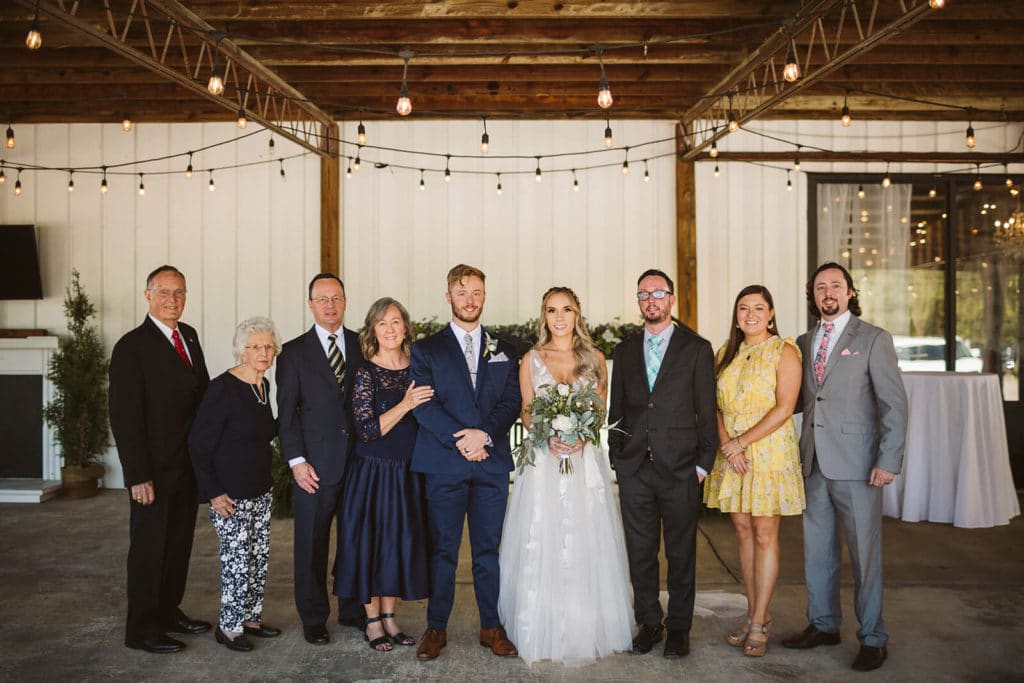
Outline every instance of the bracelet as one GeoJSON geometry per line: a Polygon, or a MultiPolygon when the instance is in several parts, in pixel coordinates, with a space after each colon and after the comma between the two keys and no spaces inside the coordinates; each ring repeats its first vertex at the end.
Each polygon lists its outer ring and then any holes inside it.
{"type": "Polygon", "coordinates": [[[745,451],[746,446],[743,444],[739,437],[740,436],[738,436],[734,438],[735,441],[742,451],[745,451]]]}

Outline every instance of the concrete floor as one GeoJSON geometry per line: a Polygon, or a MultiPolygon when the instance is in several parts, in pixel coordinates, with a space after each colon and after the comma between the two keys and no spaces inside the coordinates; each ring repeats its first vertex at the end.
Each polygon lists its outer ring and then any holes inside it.
{"type": "MultiPolygon", "coordinates": [[[[521,660],[496,658],[476,643],[478,624],[469,575],[468,544],[464,542],[455,612],[449,626],[449,644],[437,661],[418,663],[411,647],[380,655],[366,647],[361,633],[331,624],[332,643],[315,647],[304,642],[292,600],[291,565],[292,521],[273,522],[270,572],[264,616],[266,623],[286,629],[279,639],[259,641],[253,653],[234,653],[215,643],[212,634],[186,638],[187,650],[173,655],[152,655],[123,647],[124,585],[128,507],[124,491],[105,491],[95,499],[74,501],[60,498],[38,505],[0,504],[0,681],[198,680],[315,681],[421,680],[610,681],[696,680],[721,681],[780,679],[845,681],[862,680],[995,681],[1024,680],[1024,520],[1017,518],[1009,526],[971,531],[938,524],[884,521],[885,615],[891,637],[889,660],[881,670],[863,675],[848,668],[857,650],[850,578],[845,574],[842,604],[847,615],[841,646],[791,652],[778,644],[782,637],[805,626],[801,525],[798,517],[783,520],[781,577],[772,610],[775,626],[766,658],[749,659],[723,641],[724,635],[741,621],[745,610],[731,523],[724,516],[703,519],[699,541],[697,613],[691,636],[692,655],[679,661],[663,660],[659,648],[644,657],[622,653],[576,669],[543,662],[528,668],[521,660]]],[[[190,616],[216,622],[219,607],[218,546],[204,506],[200,507],[188,590],[183,607],[190,616]]],[[[399,624],[418,637],[425,627],[425,602],[398,605],[399,624]]]]}

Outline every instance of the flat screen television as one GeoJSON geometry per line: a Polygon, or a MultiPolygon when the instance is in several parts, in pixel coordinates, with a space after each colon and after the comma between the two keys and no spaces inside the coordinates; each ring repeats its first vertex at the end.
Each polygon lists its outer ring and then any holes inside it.
{"type": "Polygon", "coordinates": [[[0,225],[0,300],[30,300],[43,298],[42,286],[36,238],[35,226],[29,225],[0,225]]]}

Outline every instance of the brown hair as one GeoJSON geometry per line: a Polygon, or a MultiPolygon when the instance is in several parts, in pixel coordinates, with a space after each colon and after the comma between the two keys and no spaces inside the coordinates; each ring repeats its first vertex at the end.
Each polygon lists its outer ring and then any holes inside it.
{"type": "Polygon", "coordinates": [[[448,289],[451,290],[455,285],[460,283],[465,279],[471,277],[478,277],[484,283],[486,279],[485,274],[479,268],[464,264],[458,264],[450,269],[447,276],[447,281],[448,289]]]}
{"type": "Polygon", "coordinates": [[[778,335],[778,330],[774,312],[774,305],[772,296],[768,289],[762,285],[749,285],[741,290],[736,297],[733,308],[731,327],[728,341],[723,354],[716,364],[716,377],[720,375],[734,359],[745,336],[739,327],[737,310],[739,302],[743,297],[753,294],[759,294],[764,298],[773,314],[767,326],[767,330],[770,335],[778,335]]]}
{"type": "Polygon", "coordinates": [[[858,296],[859,296],[852,277],[848,270],[843,266],[835,262],[826,262],[818,267],[811,275],[805,286],[808,309],[812,316],[817,319],[821,319],[821,314],[815,302],[814,293],[814,282],[818,274],[829,269],[836,269],[841,271],[852,295],[848,305],[850,312],[855,316],[860,317],[862,313],[858,296]]]}
{"type": "Polygon", "coordinates": [[[411,350],[412,338],[412,327],[407,309],[395,299],[388,297],[383,297],[372,303],[366,315],[363,327],[359,334],[360,345],[365,358],[369,359],[377,355],[380,349],[375,332],[375,326],[385,315],[390,307],[395,307],[403,321],[405,332],[401,348],[402,354],[408,356],[411,350]]]}
{"type": "Polygon", "coordinates": [[[549,298],[556,294],[562,294],[568,297],[571,306],[576,315],[573,338],[573,350],[576,360],[573,374],[578,378],[584,378],[598,381],[600,377],[598,366],[599,360],[591,337],[584,321],[579,300],[575,292],[569,287],[555,286],[546,291],[542,298],[540,315],[538,321],[538,340],[533,348],[539,349],[551,340],[551,334],[545,321],[545,311],[549,298]]]}

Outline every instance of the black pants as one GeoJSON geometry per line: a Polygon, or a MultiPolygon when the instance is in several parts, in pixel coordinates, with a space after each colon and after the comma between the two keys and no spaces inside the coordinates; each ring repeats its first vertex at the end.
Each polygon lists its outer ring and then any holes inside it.
{"type": "Polygon", "coordinates": [[[153,638],[164,632],[164,625],[180,615],[179,609],[185,590],[194,535],[198,502],[195,486],[183,485],[181,490],[167,493],[157,488],[154,503],[144,506],[132,500],[130,504],[130,544],[127,563],[128,610],[125,635],[126,641],[136,642],[146,638],[153,638]]]}
{"type": "Polygon", "coordinates": [[[634,612],[638,623],[652,626],[660,624],[664,615],[659,599],[659,569],[658,554],[660,537],[663,529],[665,552],[668,566],[667,585],[669,595],[668,610],[665,625],[668,629],[689,631],[692,622],[695,599],[695,567],[697,522],[699,514],[699,487],[696,474],[684,481],[665,476],[651,462],[645,462],[632,476],[618,475],[620,502],[634,595],[634,612]]]}

